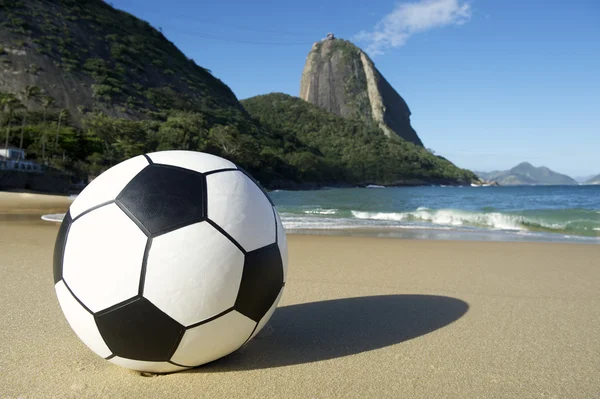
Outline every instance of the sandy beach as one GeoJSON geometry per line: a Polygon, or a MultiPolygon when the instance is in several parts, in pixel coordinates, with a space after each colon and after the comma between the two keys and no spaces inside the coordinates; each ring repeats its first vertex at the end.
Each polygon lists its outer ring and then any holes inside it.
{"type": "Polygon", "coordinates": [[[72,202],[68,196],[53,195],[39,194],[23,192],[0,192],[0,214],[37,215],[57,212],[65,212],[72,202]]]}
{"type": "Polygon", "coordinates": [[[56,299],[52,276],[52,253],[59,224],[39,220],[40,214],[65,211],[70,202],[64,197],[0,193],[0,213],[28,213],[27,219],[0,218],[0,302],[0,398],[335,398],[600,398],[600,246],[583,244],[434,241],[378,238],[289,235],[289,277],[280,305],[267,327],[249,344],[226,358],[193,370],[167,375],[144,375],[113,365],[91,352],[70,329],[56,299]],[[17,202],[23,211],[13,210],[17,202]]]}

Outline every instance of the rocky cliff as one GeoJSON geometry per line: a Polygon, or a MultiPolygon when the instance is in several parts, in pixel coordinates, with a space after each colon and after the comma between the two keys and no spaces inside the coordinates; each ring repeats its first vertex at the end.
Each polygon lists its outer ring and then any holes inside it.
{"type": "Polygon", "coordinates": [[[373,61],[360,49],[350,42],[342,39],[335,38],[323,40],[314,44],[307,58],[301,80],[300,97],[305,100],[342,117],[361,119],[368,122],[374,121],[387,136],[397,135],[410,142],[424,146],[410,122],[410,109],[404,100],[387,81],[374,65],[373,61]]]}
{"type": "MultiPolygon", "coordinates": [[[[145,22],[100,0],[77,1],[73,0],[2,0],[0,4],[0,91],[20,95],[27,86],[36,86],[53,99],[52,108],[68,110],[75,121],[88,111],[100,111],[110,116],[131,119],[142,119],[160,110],[173,108],[212,113],[217,112],[243,112],[233,92],[207,70],[197,65],[166,39],[162,33],[145,22]]],[[[29,101],[28,108],[41,109],[39,102],[29,101]]]]}

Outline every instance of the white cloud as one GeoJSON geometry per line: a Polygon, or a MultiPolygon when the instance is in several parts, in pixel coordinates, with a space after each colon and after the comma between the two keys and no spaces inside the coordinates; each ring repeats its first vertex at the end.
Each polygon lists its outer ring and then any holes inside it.
{"type": "Polygon", "coordinates": [[[384,53],[384,50],[404,45],[409,37],[415,34],[436,28],[452,25],[462,25],[471,18],[471,5],[465,0],[418,0],[410,3],[400,3],[396,5],[395,9],[381,19],[371,31],[361,31],[353,39],[367,44],[366,51],[373,56],[384,53]]]}

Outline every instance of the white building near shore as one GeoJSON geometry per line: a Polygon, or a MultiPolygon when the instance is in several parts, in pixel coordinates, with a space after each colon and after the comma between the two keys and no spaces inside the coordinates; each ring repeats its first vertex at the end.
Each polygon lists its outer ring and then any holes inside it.
{"type": "Polygon", "coordinates": [[[29,172],[42,172],[42,168],[40,164],[25,159],[25,151],[14,147],[0,147],[0,170],[7,170],[16,171],[14,170],[29,172]]]}

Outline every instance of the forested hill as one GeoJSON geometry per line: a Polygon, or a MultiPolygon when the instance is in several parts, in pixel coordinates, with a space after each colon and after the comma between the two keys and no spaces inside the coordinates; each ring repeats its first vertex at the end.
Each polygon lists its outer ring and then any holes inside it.
{"type": "Polygon", "coordinates": [[[299,98],[280,93],[273,93],[242,100],[242,105],[263,126],[275,132],[286,140],[299,140],[317,151],[294,151],[288,159],[300,172],[303,181],[340,181],[367,184],[400,185],[433,183],[446,184],[466,184],[478,180],[474,173],[457,167],[447,160],[433,154],[422,147],[394,136],[389,138],[385,136],[375,122],[370,124],[360,120],[347,119],[328,112],[299,98]]]}
{"type": "Polygon", "coordinates": [[[297,175],[280,149],[285,147],[291,150],[304,148],[302,143],[283,142],[250,118],[228,86],[213,76],[211,72],[189,59],[158,30],[132,15],[115,9],[102,0],[1,0],[0,5],[0,124],[3,133],[1,145],[8,138],[9,145],[26,149],[28,158],[59,169],[71,172],[78,178],[86,179],[125,159],[144,152],[177,148],[208,152],[225,157],[241,165],[268,186],[276,182],[297,181],[297,175]]]}
{"type": "Polygon", "coordinates": [[[150,24],[98,0],[1,0],[0,5],[0,118],[1,146],[7,140],[9,145],[25,149],[29,159],[72,174],[74,180],[87,180],[119,162],[142,153],[170,149],[183,149],[207,152],[227,158],[245,168],[267,188],[297,188],[368,183],[383,184],[461,184],[477,178],[469,172],[458,169],[449,162],[398,138],[389,141],[374,124],[341,118],[312,106],[298,98],[274,94],[245,101],[246,111],[226,84],[217,79],[207,70],[189,59],[150,24]]]}
{"type": "Polygon", "coordinates": [[[68,111],[72,119],[78,120],[88,111],[101,111],[109,116],[136,119],[151,117],[168,109],[178,109],[205,113],[209,119],[223,119],[240,113],[239,103],[230,88],[192,60],[188,58],[159,31],[146,22],[113,7],[101,0],[1,0],[0,5],[0,91],[16,93],[34,85],[41,87],[55,101],[54,106],[68,111]]]}

